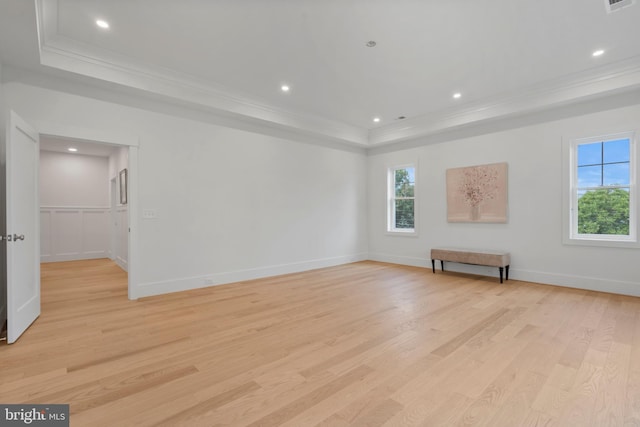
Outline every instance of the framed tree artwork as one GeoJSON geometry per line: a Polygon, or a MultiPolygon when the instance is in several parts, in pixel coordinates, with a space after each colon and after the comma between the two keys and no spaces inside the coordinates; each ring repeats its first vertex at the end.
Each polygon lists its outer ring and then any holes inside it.
{"type": "Polygon", "coordinates": [[[494,163],[485,165],[448,169],[446,173],[447,199],[447,222],[507,223],[507,184],[508,170],[507,163],[494,163]]]}

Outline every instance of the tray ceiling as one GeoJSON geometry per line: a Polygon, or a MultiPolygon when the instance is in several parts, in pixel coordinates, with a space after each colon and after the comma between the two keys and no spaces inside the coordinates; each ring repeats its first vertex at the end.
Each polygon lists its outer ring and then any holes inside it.
{"type": "MultiPolygon", "coordinates": [[[[640,5],[608,13],[603,0],[580,0],[521,2],[478,0],[440,2],[407,0],[386,1],[356,0],[327,1],[301,0],[187,0],[178,2],[166,0],[111,1],[85,0],[37,0],[34,7],[39,33],[39,59],[42,65],[115,83],[265,125],[318,135],[355,145],[372,146],[410,139],[460,127],[640,88],[640,5]],[[110,22],[107,30],[95,26],[97,18],[110,22]],[[291,86],[288,94],[280,91],[283,84],[291,86]],[[605,51],[600,57],[591,56],[596,49],[605,51]],[[376,47],[367,47],[367,41],[376,41],[376,47]]],[[[1,8],[11,8],[15,1],[5,1],[1,8]]]]}

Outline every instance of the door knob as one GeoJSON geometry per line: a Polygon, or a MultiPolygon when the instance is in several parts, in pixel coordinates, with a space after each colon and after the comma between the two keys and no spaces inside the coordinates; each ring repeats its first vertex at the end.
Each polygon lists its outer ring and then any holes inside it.
{"type": "Polygon", "coordinates": [[[13,237],[13,241],[24,240],[25,238],[25,236],[23,234],[21,235],[14,234],[13,237]]]}

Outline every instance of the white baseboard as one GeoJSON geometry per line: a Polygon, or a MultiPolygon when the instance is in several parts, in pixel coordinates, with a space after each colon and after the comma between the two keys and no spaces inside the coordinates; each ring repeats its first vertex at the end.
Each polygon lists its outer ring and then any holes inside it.
{"type": "Polygon", "coordinates": [[[513,278],[519,280],[580,289],[604,292],[640,297],[640,283],[598,278],[577,276],[575,275],[566,275],[524,270],[510,270],[510,279],[512,276],[511,271],[514,271],[513,278]]]}
{"type": "Polygon", "coordinates": [[[334,266],[367,260],[369,256],[365,253],[351,255],[312,260],[294,263],[220,273],[215,273],[208,275],[184,278],[155,282],[144,283],[137,285],[134,294],[136,298],[151,296],[187,290],[220,285],[280,275],[293,273],[334,266]]]}
{"type": "Polygon", "coordinates": [[[128,272],[128,260],[125,259],[119,256],[117,256],[114,260],[118,266],[124,270],[126,272],[128,272]]]}
{"type": "Polygon", "coordinates": [[[395,264],[405,265],[419,267],[430,267],[430,261],[429,259],[413,257],[406,257],[388,254],[370,253],[368,259],[372,261],[383,262],[395,264]]]}
{"type": "Polygon", "coordinates": [[[95,259],[108,258],[108,255],[106,251],[99,251],[101,252],[85,253],[62,254],[58,255],[41,255],[41,263],[60,262],[69,261],[84,260],[95,259]]]}
{"type": "MultiPolygon", "coordinates": [[[[143,283],[138,285],[135,292],[136,298],[151,296],[181,291],[244,281],[340,265],[367,260],[419,267],[432,269],[430,259],[374,253],[370,254],[361,253],[348,256],[330,258],[251,269],[220,273],[155,282],[143,283]]],[[[640,283],[588,277],[576,276],[517,269],[510,269],[509,275],[510,279],[559,286],[634,296],[640,296],[640,283]]],[[[446,267],[447,271],[483,275],[498,278],[498,269],[492,267],[447,263],[446,267]]],[[[436,262],[436,271],[440,271],[440,265],[436,262]]]]}
{"type": "MultiPolygon", "coordinates": [[[[640,296],[640,283],[598,278],[535,271],[510,268],[509,275],[510,280],[519,280],[550,285],[559,286],[618,294],[633,296],[640,296]]],[[[375,261],[427,268],[431,269],[431,259],[407,257],[385,254],[370,254],[368,259],[375,261]]],[[[445,266],[447,271],[482,275],[499,278],[498,269],[493,267],[479,266],[447,262],[445,266]]],[[[440,271],[440,263],[436,261],[436,271],[440,271]]]]}

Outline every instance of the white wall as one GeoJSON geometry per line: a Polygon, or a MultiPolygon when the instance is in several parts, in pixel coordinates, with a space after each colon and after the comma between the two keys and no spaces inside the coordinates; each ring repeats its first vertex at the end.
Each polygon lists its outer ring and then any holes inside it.
{"type": "MultiPolygon", "coordinates": [[[[571,118],[490,134],[381,154],[372,153],[369,159],[369,242],[370,258],[378,260],[430,267],[429,249],[436,246],[455,246],[475,248],[492,248],[510,251],[512,258],[510,278],[635,295],[640,295],[640,275],[637,265],[640,258],[640,249],[603,248],[562,245],[562,138],[600,135],[614,132],[640,129],[640,105],[628,107],[571,118]],[[508,224],[447,223],[446,210],[445,173],[448,168],[476,165],[508,161],[509,174],[508,189],[508,224]],[[386,234],[386,167],[410,163],[418,161],[418,237],[393,236],[386,234]]],[[[449,269],[497,276],[497,269],[449,264],[449,269]]]]}
{"type": "Polygon", "coordinates": [[[40,151],[40,180],[41,262],[50,262],[102,258],[109,256],[109,184],[108,173],[109,161],[107,157],[91,156],[77,154],[40,151]]]}
{"type": "MultiPolygon", "coordinates": [[[[115,177],[117,179],[119,178],[119,174],[123,169],[128,168],[128,149],[125,147],[118,147],[113,154],[109,157],[108,162],[108,175],[110,179],[115,177]]],[[[118,202],[120,197],[117,197],[118,202]]],[[[116,187],[119,188],[119,186],[116,187]]]]}
{"type": "Polygon", "coordinates": [[[108,157],[92,156],[45,151],[40,151],[40,205],[45,206],[71,206],[104,207],[109,205],[109,162],[108,157]]]}
{"type": "Polygon", "coordinates": [[[48,89],[13,81],[4,84],[8,104],[27,120],[36,124],[44,122],[64,127],[114,131],[139,137],[138,168],[138,200],[129,202],[137,203],[139,213],[151,209],[158,215],[155,219],[139,219],[139,263],[136,267],[140,283],[133,292],[135,297],[344,263],[367,258],[366,156],[362,151],[337,149],[251,133],[204,122],[162,114],[58,91],[56,84],[43,84],[48,89]]]}

